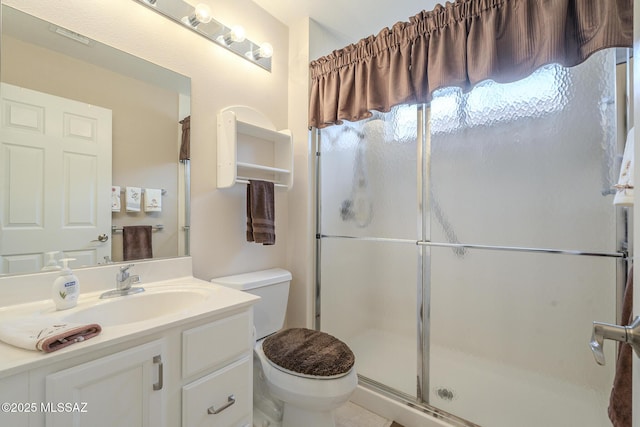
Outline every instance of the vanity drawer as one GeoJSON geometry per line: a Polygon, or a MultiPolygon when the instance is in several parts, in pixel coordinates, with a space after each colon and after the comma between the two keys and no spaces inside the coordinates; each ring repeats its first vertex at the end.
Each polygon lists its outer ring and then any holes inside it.
{"type": "Polygon", "coordinates": [[[248,356],[236,362],[197,380],[183,387],[182,392],[182,401],[183,427],[198,427],[209,426],[232,427],[250,425],[252,408],[252,358],[248,356]]]}
{"type": "Polygon", "coordinates": [[[185,378],[209,368],[215,368],[240,357],[245,353],[252,350],[252,311],[245,312],[204,325],[187,330],[182,333],[183,367],[183,377],[185,378]]]}

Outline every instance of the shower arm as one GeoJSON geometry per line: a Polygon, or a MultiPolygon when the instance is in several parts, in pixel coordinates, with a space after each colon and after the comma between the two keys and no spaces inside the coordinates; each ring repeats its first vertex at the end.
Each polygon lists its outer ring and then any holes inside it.
{"type": "Polygon", "coordinates": [[[607,339],[623,342],[629,344],[633,349],[638,357],[640,357],[640,317],[636,317],[629,326],[621,326],[612,324],[597,322],[593,322],[593,330],[591,340],[589,344],[597,363],[600,365],[605,365],[605,358],[603,350],[604,340],[607,339]]]}

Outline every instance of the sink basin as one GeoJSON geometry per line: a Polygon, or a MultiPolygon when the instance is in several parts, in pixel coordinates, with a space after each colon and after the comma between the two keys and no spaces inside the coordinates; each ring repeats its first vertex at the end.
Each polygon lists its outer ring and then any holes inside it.
{"type": "Polygon", "coordinates": [[[187,310],[207,300],[213,291],[205,288],[174,288],[176,289],[150,290],[136,294],[113,298],[108,300],[102,300],[85,308],[80,308],[61,319],[71,323],[96,323],[102,326],[113,326],[143,321],[187,310]]]}

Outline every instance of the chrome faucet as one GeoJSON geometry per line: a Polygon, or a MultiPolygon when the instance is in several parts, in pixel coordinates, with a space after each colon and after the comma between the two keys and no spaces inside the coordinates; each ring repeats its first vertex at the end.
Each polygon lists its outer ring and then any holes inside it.
{"type": "Polygon", "coordinates": [[[132,284],[137,284],[141,282],[140,275],[129,275],[129,269],[135,266],[133,264],[129,264],[121,267],[116,275],[116,289],[103,293],[100,297],[101,299],[134,294],[144,291],[144,288],[140,287],[132,287],[132,284]]]}
{"type": "Polygon", "coordinates": [[[130,263],[129,265],[120,267],[119,271],[116,276],[116,290],[127,290],[131,288],[131,283],[139,283],[140,279],[139,275],[130,276],[129,269],[135,265],[130,263]]]}

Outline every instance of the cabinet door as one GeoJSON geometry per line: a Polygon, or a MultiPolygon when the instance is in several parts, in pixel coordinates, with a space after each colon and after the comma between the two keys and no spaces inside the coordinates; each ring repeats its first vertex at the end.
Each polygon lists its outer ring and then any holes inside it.
{"type": "Polygon", "coordinates": [[[116,426],[161,427],[165,425],[163,411],[164,391],[162,373],[163,342],[158,340],[52,374],[46,376],[46,402],[51,406],[46,412],[46,427],[112,427],[116,426]]]}
{"type": "Polygon", "coordinates": [[[252,360],[249,356],[210,374],[183,387],[183,427],[231,427],[251,425],[252,407],[252,360]]]}
{"type": "Polygon", "coordinates": [[[29,399],[29,377],[27,373],[22,373],[5,378],[0,381],[0,400],[4,405],[0,414],[0,426],[23,427],[29,426],[29,421],[30,413],[40,411],[40,406],[32,406],[29,399]]]}

